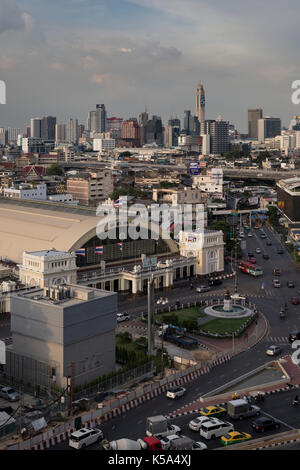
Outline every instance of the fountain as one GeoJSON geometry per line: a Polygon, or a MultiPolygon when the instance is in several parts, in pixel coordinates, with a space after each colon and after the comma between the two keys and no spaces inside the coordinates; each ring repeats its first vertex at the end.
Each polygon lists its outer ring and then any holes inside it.
{"type": "Polygon", "coordinates": [[[234,303],[228,289],[224,297],[223,303],[213,305],[209,306],[204,309],[204,313],[211,316],[225,318],[239,318],[248,317],[253,314],[253,311],[245,306],[234,303]]]}

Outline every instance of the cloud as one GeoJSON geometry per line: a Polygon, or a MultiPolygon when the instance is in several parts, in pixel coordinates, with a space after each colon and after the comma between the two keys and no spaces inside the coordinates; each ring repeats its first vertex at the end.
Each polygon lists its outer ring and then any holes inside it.
{"type": "Polygon", "coordinates": [[[15,61],[10,57],[4,56],[0,56],[0,69],[3,70],[8,70],[12,68],[15,64],[15,61]]]}
{"type": "Polygon", "coordinates": [[[93,74],[90,78],[89,82],[98,85],[102,85],[104,81],[108,79],[109,77],[109,75],[107,74],[93,74]]]}
{"type": "Polygon", "coordinates": [[[12,30],[22,30],[26,29],[29,19],[29,15],[26,15],[18,6],[14,0],[0,0],[1,5],[0,6],[1,10],[0,17],[0,34],[12,30]]]}
{"type": "Polygon", "coordinates": [[[61,64],[57,62],[52,62],[54,63],[49,64],[49,67],[50,69],[58,71],[63,70],[63,68],[62,64],[61,64]]]}

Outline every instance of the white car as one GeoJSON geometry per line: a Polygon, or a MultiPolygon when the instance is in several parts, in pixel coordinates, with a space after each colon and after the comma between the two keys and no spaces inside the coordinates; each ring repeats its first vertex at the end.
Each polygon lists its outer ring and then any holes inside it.
{"type": "Polygon", "coordinates": [[[166,397],[171,399],[175,399],[181,397],[185,394],[186,390],[185,388],[181,387],[171,387],[166,393],[166,397]]]}
{"type": "Polygon", "coordinates": [[[190,430],[199,432],[201,425],[206,422],[211,420],[213,418],[205,416],[200,416],[195,418],[189,422],[189,428],[190,430]]]}
{"type": "Polygon", "coordinates": [[[172,441],[181,437],[181,436],[176,434],[172,434],[172,435],[167,436],[160,439],[162,449],[164,450],[168,450],[170,447],[171,441],[172,441]]]}
{"type": "Polygon", "coordinates": [[[194,442],[192,450],[207,450],[207,445],[204,443],[200,441],[196,441],[198,442],[194,442]]]}
{"type": "Polygon", "coordinates": [[[130,319],[130,316],[128,314],[124,313],[118,313],[117,316],[117,320],[118,324],[120,322],[126,321],[130,319]]]}
{"type": "Polygon", "coordinates": [[[249,233],[248,236],[249,238],[253,237],[252,233],[249,233]]]}
{"type": "Polygon", "coordinates": [[[255,251],[258,255],[259,254],[261,253],[261,249],[260,248],[256,248],[255,251]]]}
{"type": "Polygon", "coordinates": [[[103,439],[103,434],[102,430],[95,428],[96,429],[88,428],[82,428],[82,429],[75,431],[70,435],[69,442],[69,446],[74,448],[77,449],[81,449],[86,447],[97,442],[101,442],[103,439]]]}

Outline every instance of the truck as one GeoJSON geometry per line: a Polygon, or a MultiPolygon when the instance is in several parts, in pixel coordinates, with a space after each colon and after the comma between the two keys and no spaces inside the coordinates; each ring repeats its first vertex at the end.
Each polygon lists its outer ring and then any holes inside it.
{"type": "Polygon", "coordinates": [[[166,417],[162,415],[158,415],[156,416],[148,417],[146,421],[146,436],[152,436],[160,438],[168,436],[174,434],[178,434],[182,431],[180,427],[169,423],[166,417]]]}
{"type": "Polygon", "coordinates": [[[236,420],[237,419],[241,420],[245,418],[255,416],[259,416],[261,412],[259,407],[252,405],[247,401],[244,399],[235,399],[237,400],[232,400],[227,403],[227,413],[229,417],[236,420]]]}
{"type": "Polygon", "coordinates": [[[186,335],[186,329],[175,326],[170,324],[168,325],[162,325],[159,330],[159,336],[163,335],[163,339],[171,342],[175,344],[180,347],[191,349],[198,346],[198,341],[194,338],[190,336],[186,335]]]}
{"type": "Polygon", "coordinates": [[[152,436],[150,437],[147,436],[142,439],[134,440],[123,438],[116,440],[110,442],[106,440],[102,441],[102,448],[105,450],[115,450],[119,451],[126,450],[161,450],[161,444],[160,440],[152,436]]]}

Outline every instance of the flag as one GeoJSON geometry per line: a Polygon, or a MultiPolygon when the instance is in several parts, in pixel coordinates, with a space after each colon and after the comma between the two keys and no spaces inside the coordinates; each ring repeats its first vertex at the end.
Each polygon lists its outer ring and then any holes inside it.
{"type": "Polygon", "coordinates": [[[123,247],[123,242],[118,242],[118,245],[121,252],[123,247]]]}
{"type": "Polygon", "coordinates": [[[99,255],[103,254],[103,245],[99,246],[96,246],[95,249],[95,254],[99,254],[99,255]]]}
{"type": "Polygon", "coordinates": [[[126,203],[127,197],[128,196],[119,196],[119,198],[118,199],[114,201],[113,206],[116,208],[121,206],[126,203]]]}
{"type": "Polygon", "coordinates": [[[85,248],[83,248],[76,250],[75,253],[77,256],[85,256],[86,252],[85,254],[85,248]]]}

